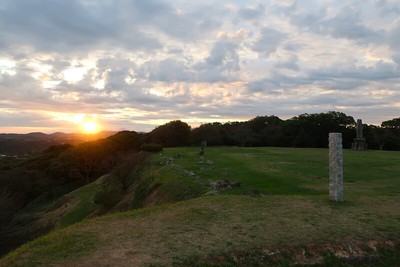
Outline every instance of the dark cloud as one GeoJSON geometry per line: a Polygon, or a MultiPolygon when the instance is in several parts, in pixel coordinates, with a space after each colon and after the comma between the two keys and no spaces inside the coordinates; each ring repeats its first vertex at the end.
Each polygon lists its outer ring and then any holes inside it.
{"type": "Polygon", "coordinates": [[[258,6],[254,7],[246,7],[239,9],[238,14],[239,17],[245,20],[256,20],[260,18],[265,15],[265,9],[264,5],[260,4],[258,6]]]}
{"type": "Polygon", "coordinates": [[[400,19],[397,23],[396,27],[390,31],[389,30],[388,37],[388,41],[391,48],[398,53],[400,52],[400,45],[399,47],[400,39],[400,19]]]}
{"type": "Polygon", "coordinates": [[[278,47],[284,40],[286,36],[285,34],[278,31],[274,29],[267,27],[265,27],[260,30],[260,33],[258,39],[252,45],[252,50],[259,53],[260,55],[264,56],[268,56],[272,53],[275,52],[278,47]]]}
{"type": "Polygon", "coordinates": [[[335,67],[325,68],[321,68],[317,70],[313,70],[309,75],[312,79],[321,80],[344,79],[352,79],[362,81],[379,81],[396,79],[399,80],[400,78],[400,72],[394,64],[383,62],[385,61],[379,61],[373,66],[367,66],[355,67],[346,69],[335,67]]]}
{"type": "Polygon", "coordinates": [[[284,68],[289,69],[294,71],[298,71],[300,68],[298,64],[298,57],[295,55],[290,55],[288,58],[280,61],[275,64],[275,67],[280,68],[284,68]]]}
{"type": "Polygon", "coordinates": [[[3,1],[4,6],[0,11],[0,30],[2,34],[0,45],[3,49],[10,49],[18,46],[30,46],[39,51],[73,51],[78,52],[84,50],[122,48],[133,50],[151,50],[158,49],[163,46],[158,34],[163,34],[181,40],[195,40],[209,30],[207,27],[215,27],[220,23],[218,19],[201,14],[178,14],[175,8],[165,2],[156,0],[142,1],[136,1],[122,0],[117,2],[109,1],[99,1],[93,2],[73,0],[69,1],[55,0],[15,0],[11,1],[3,1]]]}
{"type": "Polygon", "coordinates": [[[381,15],[396,14],[396,15],[400,14],[400,7],[398,2],[396,1],[395,1],[391,3],[386,0],[375,0],[374,2],[377,7],[379,8],[381,15]]]}
{"type": "Polygon", "coordinates": [[[187,82],[192,80],[192,75],[190,70],[185,61],[181,60],[177,60],[172,58],[168,58],[160,61],[154,61],[156,60],[149,61],[141,65],[139,69],[139,73],[140,77],[153,81],[171,82],[182,81],[187,82]]]}
{"type": "Polygon", "coordinates": [[[265,92],[271,94],[280,94],[284,93],[287,94],[289,90],[294,90],[302,86],[307,85],[312,85],[315,81],[304,76],[290,76],[275,72],[271,73],[271,77],[258,80],[248,83],[247,88],[250,92],[265,92]],[[281,91],[282,88],[286,91],[281,91]]]}
{"type": "Polygon", "coordinates": [[[342,38],[356,41],[357,42],[366,44],[369,43],[382,43],[386,33],[382,31],[376,31],[364,25],[361,19],[361,5],[353,5],[349,4],[341,8],[333,18],[328,17],[326,8],[324,7],[313,13],[303,13],[298,11],[299,5],[292,6],[287,10],[287,14],[289,15],[293,25],[304,28],[318,35],[323,35],[321,36],[329,35],[335,38],[342,38]],[[297,13],[291,14],[292,10],[297,10],[297,13]]]}
{"type": "Polygon", "coordinates": [[[339,12],[337,16],[332,19],[328,19],[321,23],[323,31],[328,33],[336,38],[344,38],[358,41],[362,43],[377,43],[381,42],[384,37],[384,32],[378,32],[371,29],[365,26],[362,22],[360,18],[360,11],[350,6],[342,8],[339,12]]]}
{"type": "Polygon", "coordinates": [[[236,72],[240,70],[240,58],[237,52],[238,48],[239,48],[238,44],[224,39],[214,43],[214,45],[209,53],[209,56],[203,61],[199,63],[194,66],[195,74],[195,81],[202,82],[211,82],[228,81],[232,79],[230,74],[236,72]]]}
{"type": "Polygon", "coordinates": [[[91,12],[89,7],[83,5],[84,2],[73,0],[72,1],[48,0],[39,1],[37,0],[28,1],[24,0],[17,0],[15,1],[6,1],[6,7],[0,10],[1,31],[5,33],[3,41],[3,47],[12,45],[33,46],[39,50],[46,51],[50,50],[57,51],[66,51],[73,49],[94,47],[103,41],[110,37],[116,38],[116,23],[111,16],[105,16],[113,12],[112,7],[105,3],[104,9],[99,7],[95,12],[91,12]],[[104,20],[105,17],[110,19],[104,20]]]}
{"type": "Polygon", "coordinates": [[[396,54],[394,55],[393,55],[392,59],[397,65],[397,69],[400,70],[400,54],[396,54]]]}

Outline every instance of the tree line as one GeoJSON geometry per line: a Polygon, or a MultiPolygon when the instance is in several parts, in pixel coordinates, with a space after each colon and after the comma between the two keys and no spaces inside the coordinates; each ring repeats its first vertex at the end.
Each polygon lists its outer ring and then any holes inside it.
{"type": "MultiPolygon", "coordinates": [[[[328,134],[331,132],[342,132],[343,148],[350,148],[354,138],[356,137],[356,123],[354,118],[341,112],[331,111],[325,113],[302,114],[286,120],[283,120],[276,116],[258,116],[250,120],[242,122],[214,123],[207,123],[193,129],[188,125],[181,121],[173,121],[158,127],[149,133],[149,139],[153,142],[158,143],[165,147],[176,146],[185,146],[189,145],[196,146],[200,145],[202,141],[206,141],[209,146],[235,146],[252,147],[263,146],[324,148],[328,147],[328,134]]],[[[379,126],[363,124],[363,133],[368,145],[369,149],[392,150],[400,150],[400,118],[396,118],[391,120],[385,121],[379,126]]]]}

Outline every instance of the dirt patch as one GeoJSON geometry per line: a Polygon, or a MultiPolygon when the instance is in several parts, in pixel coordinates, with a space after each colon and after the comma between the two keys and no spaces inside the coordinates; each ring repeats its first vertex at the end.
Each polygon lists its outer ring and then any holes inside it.
{"type": "Polygon", "coordinates": [[[41,216],[41,220],[40,218],[39,223],[46,223],[50,225],[59,226],[60,221],[63,216],[74,208],[79,202],[80,201],[78,197],[67,195],[65,195],[57,201],[44,213],[41,216]]]}
{"type": "MultiPolygon", "coordinates": [[[[328,265],[333,263],[354,264],[360,264],[374,262],[379,262],[386,255],[382,255],[388,251],[400,253],[400,242],[392,240],[372,240],[365,243],[356,242],[352,243],[326,244],[313,244],[290,246],[271,247],[265,246],[265,247],[232,251],[226,254],[210,256],[202,259],[196,259],[198,265],[206,264],[213,265],[218,265],[231,264],[235,266],[247,266],[251,265],[272,266],[291,266],[328,265]]],[[[184,264],[190,263],[186,261],[184,264]]]]}
{"type": "Polygon", "coordinates": [[[78,199],[76,197],[69,195],[65,195],[59,199],[50,207],[45,211],[47,212],[51,212],[55,210],[62,209],[64,209],[71,206],[71,204],[76,204],[75,201],[76,203],[78,199]]]}

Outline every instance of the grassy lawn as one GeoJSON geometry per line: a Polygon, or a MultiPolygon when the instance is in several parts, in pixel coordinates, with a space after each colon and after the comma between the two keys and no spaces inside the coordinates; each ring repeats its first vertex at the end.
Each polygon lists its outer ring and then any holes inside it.
{"type": "MultiPolygon", "coordinates": [[[[167,202],[173,199],[182,201],[122,213],[118,213],[91,219],[51,233],[25,245],[0,260],[0,266],[190,266],[202,261],[205,266],[252,266],[267,264],[264,260],[279,251],[280,257],[278,261],[272,261],[272,265],[287,266],[292,258],[283,253],[282,247],[303,251],[304,257],[313,257],[316,247],[327,248],[328,244],[341,247],[341,253],[354,253],[375,252],[372,244],[390,241],[395,248],[400,240],[400,153],[375,151],[344,151],[344,183],[345,202],[339,204],[328,201],[328,149],[207,147],[204,159],[199,157],[197,148],[181,148],[167,149],[160,154],[155,154],[147,170],[143,171],[144,176],[153,177],[152,183],[158,184],[157,190],[174,192],[167,202]],[[210,190],[209,180],[239,180],[242,185],[238,188],[225,190],[215,196],[202,196],[185,200],[189,197],[203,194],[210,190]],[[242,253],[247,254],[247,261],[240,263],[236,256],[242,253]],[[160,164],[166,158],[174,158],[169,164],[160,164]],[[255,190],[260,193],[255,196],[248,193],[255,190]],[[179,152],[185,156],[176,157],[179,152]],[[253,263],[252,256],[258,257],[253,263]]],[[[398,248],[388,252],[392,256],[385,264],[391,267],[391,260],[400,260],[398,248]]],[[[326,266],[336,266],[335,259],[328,253],[326,266]]],[[[364,266],[380,266],[382,262],[376,264],[364,266]]]]}
{"type": "MultiPolygon", "coordinates": [[[[328,188],[328,149],[270,148],[209,147],[206,152],[204,161],[212,161],[213,165],[201,164],[195,148],[185,148],[169,149],[164,152],[162,156],[171,157],[178,153],[182,153],[186,156],[176,160],[176,164],[180,164],[185,170],[189,170],[201,177],[203,181],[223,179],[238,180],[242,183],[240,189],[228,191],[227,194],[243,194],[254,188],[264,194],[295,195],[319,195],[326,196],[328,188]]],[[[400,152],[378,151],[360,151],[344,150],[344,183],[345,198],[350,199],[359,196],[367,195],[371,196],[396,195],[400,193],[400,152]]]]}

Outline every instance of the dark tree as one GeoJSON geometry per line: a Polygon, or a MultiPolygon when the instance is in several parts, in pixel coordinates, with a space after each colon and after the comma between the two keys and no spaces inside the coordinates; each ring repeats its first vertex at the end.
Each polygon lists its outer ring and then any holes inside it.
{"type": "Polygon", "coordinates": [[[394,118],[394,119],[382,122],[381,127],[383,128],[387,128],[400,129],[400,117],[398,118],[394,118]]]}
{"type": "Polygon", "coordinates": [[[191,144],[197,145],[201,144],[202,141],[207,141],[207,144],[213,146],[223,145],[224,144],[223,139],[223,135],[222,130],[221,123],[205,123],[207,124],[203,124],[197,128],[193,129],[191,132],[190,140],[191,144]]]}
{"type": "Polygon", "coordinates": [[[156,128],[150,133],[151,142],[160,144],[166,147],[170,147],[185,146],[190,144],[190,139],[191,129],[189,125],[179,120],[175,120],[163,125],[156,128]]]}
{"type": "Polygon", "coordinates": [[[311,114],[304,113],[287,121],[286,127],[288,127],[287,131],[289,139],[292,140],[292,146],[297,147],[327,147],[328,143],[328,134],[331,132],[341,132],[343,136],[343,146],[349,148],[354,137],[353,133],[355,124],[354,118],[345,114],[340,112],[330,111],[331,112],[311,114]]]}

